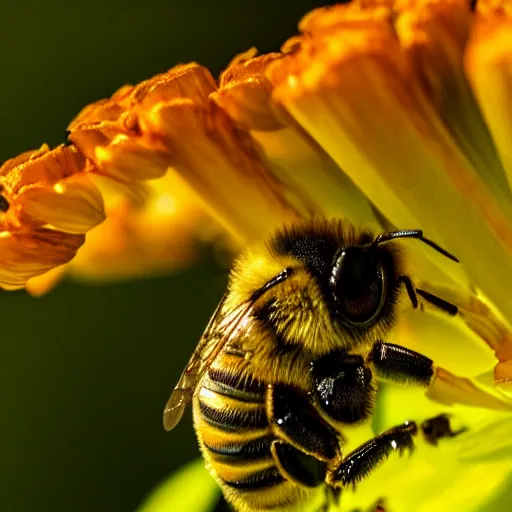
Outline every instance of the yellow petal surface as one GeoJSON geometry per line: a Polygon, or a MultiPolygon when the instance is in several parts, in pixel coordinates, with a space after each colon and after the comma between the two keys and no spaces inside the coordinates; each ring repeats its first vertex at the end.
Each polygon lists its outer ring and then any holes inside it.
{"type": "Polygon", "coordinates": [[[503,164],[506,170],[509,182],[512,183],[512,121],[512,65],[512,10],[500,12],[492,11],[486,14],[477,15],[475,23],[465,56],[465,67],[470,81],[493,137],[503,164]]]}
{"type": "Polygon", "coordinates": [[[408,420],[419,421],[447,412],[455,428],[466,427],[467,431],[457,437],[440,441],[437,446],[432,446],[418,439],[416,451],[409,457],[393,456],[379,467],[372,476],[361,483],[355,493],[346,493],[346,505],[349,510],[359,505],[363,510],[380,498],[384,498],[390,510],[401,512],[417,511],[422,512],[458,510],[468,512],[499,510],[485,507],[493,495],[507,492],[509,503],[512,498],[511,489],[506,487],[509,481],[512,454],[510,437],[502,434],[512,427],[512,415],[508,413],[499,413],[460,406],[447,408],[429,401],[419,390],[397,386],[388,386],[382,389],[379,400],[380,417],[379,432],[408,420]]]}
{"type": "Polygon", "coordinates": [[[489,132],[470,88],[463,69],[463,57],[473,19],[467,0],[423,0],[419,1],[396,2],[399,14],[395,25],[400,42],[407,59],[419,81],[419,85],[451,135],[479,175],[490,188],[495,198],[504,203],[511,202],[511,197],[504,170],[489,132]]]}
{"type": "Polygon", "coordinates": [[[26,188],[18,195],[18,200],[22,207],[24,214],[35,218],[44,224],[47,224],[58,230],[70,233],[85,233],[103,221],[105,217],[102,195],[94,184],[86,174],[78,174],[58,182],[52,187],[35,186],[26,188]]]}
{"type": "Polygon", "coordinates": [[[33,231],[23,232],[10,232],[6,231],[0,232],[0,286],[5,289],[10,290],[22,288],[28,279],[41,274],[53,268],[68,262],[75,256],[76,252],[84,242],[84,235],[68,234],[46,229],[38,229],[33,231]]]}
{"type": "Polygon", "coordinates": [[[247,130],[266,131],[271,131],[284,127],[273,107],[271,100],[271,94],[272,86],[263,73],[267,65],[274,60],[283,57],[278,53],[274,53],[258,56],[256,48],[252,48],[246,52],[235,57],[225,70],[221,74],[219,80],[219,89],[209,96],[226,111],[238,126],[247,130]]]}

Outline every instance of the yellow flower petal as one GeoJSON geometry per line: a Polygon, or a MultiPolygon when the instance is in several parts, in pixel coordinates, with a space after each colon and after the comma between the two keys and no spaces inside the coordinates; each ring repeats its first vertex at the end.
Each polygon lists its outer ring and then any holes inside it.
{"type": "Polygon", "coordinates": [[[488,185],[496,199],[506,203],[511,201],[511,197],[503,168],[488,130],[473,96],[463,70],[463,54],[469,35],[472,18],[468,0],[422,0],[411,2],[395,2],[399,12],[395,25],[401,45],[410,65],[419,81],[419,85],[451,135],[479,175],[488,185]]]}
{"type": "Polygon", "coordinates": [[[510,113],[512,109],[512,8],[507,11],[493,10],[477,15],[472,33],[465,56],[465,67],[470,81],[493,137],[510,183],[512,184],[512,151],[511,147],[512,133],[512,121],[510,113]]]}
{"type": "Polygon", "coordinates": [[[39,150],[27,152],[5,162],[0,169],[0,189],[1,193],[0,210],[0,287],[7,289],[21,288],[28,279],[39,275],[72,259],[84,240],[84,232],[103,221],[103,200],[100,193],[86,175],[86,167],[90,165],[74,146],[60,146],[51,150],[44,144],[39,150]]]}
{"type": "Polygon", "coordinates": [[[152,512],[187,511],[202,512],[210,509],[214,500],[218,499],[220,495],[217,484],[205,468],[203,460],[196,460],[189,464],[175,476],[153,492],[147,499],[145,503],[138,509],[138,512],[152,512]]]}
{"type": "MultiPolygon", "coordinates": [[[[489,368],[498,361],[495,371],[500,375],[496,379],[496,384],[505,389],[507,380],[512,378],[512,368],[510,364],[512,360],[512,333],[509,327],[497,313],[483,298],[477,296],[474,292],[446,285],[445,283],[420,282],[419,287],[445,299],[458,307],[459,313],[456,320],[444,318],[445,326],[438,325],[439,335],[431,331],[432,344],[425,340],[424,346],[427,351],[434,345],[444,344],[443,349],[432,358],[438,363],[452,368],[456,368],[464,375],[475,375],[486,372],[484,366],[478,369],[473,366],[485,364],[489,368]],[[450,333],[447,328],[449,324],[454,325],[464,323],[478,338],[482,346],[482,341],[494,352],[494,358],[489,358],[491,353],[477,355],[473,352],[470,345],[474,345],[476,340],[468,343],[468,332],[450,333]],[[439,361],[450,352],[456,358],[447,365],[439,361]],[[473,367],[470,372],[467,367],[461,371],[460,362],[469,362],[473,367]]],[[[411,328],[409,335],[403,336],[404,340],[415,339],[415,332],[420,332],[422,337],[426,336],[425,320],[430,315],[422,315],[418,319],[420,323],[411,328]]],[[[422,351],[420,347],[416,350],[422,351]]]]}
{"type": "Polygon", "coordinates": [[[474,384],[470,379],[458,376],[438,366],[433,380],[426,394],[428,398],[442,404],[450,405],[463,405],[498,411],[512,412],[512,404],[503,399],[492,394],[474,384]]]}
{"type": "Polygon", "coordinates": [[[28,279],[25,285],[25,290],[33,296],[38,297],[42,296],[54,288],[61,280],[64,276],[68,267],[67,265],[60,265],[40,275],[28,279]]]}
{"type": "Polygon", "coordinates": [[[104,219],[102,195],[85,174],[87,162],[75,147],[60,146],[50,151],[46,145],[39,150],[28,152],[5,162],[0,169],[0,187],[2,195],[9,204],[4,220],[17,227],[25,224],[40,225],[51,225],[57,229],[72,233],[84,233],[104,219]]]}
{"type": "Polygon", "coordinates": [[[38,229],[34,231],[22,232],[14,232],[4,231],[0,232],[0,286],[5,289],[10,290],[22,288],[28,279],[41,274],[53,268],[68,262],[73,258],[85,239],[84,235],[69,234],[47,229],[38,229]]]}
{"type": "Polygon", "coordinates": [[[69,233],[85,233],[102,222],[105,218],[103,199],[99,191],[87,175],[83,174],[78,174],[58,182],[52,187],[36,186],[24,189],[18,196],[18,200],[22,205],[24,214],[39,220],[44,224],[48,224],[55,229],[69,233]]]}
{"type": "Polygon", "coordinates": [[[212,99],[230,115],[237,125],[247,130],[268,131],[280,129],[284,126],[277,116],[277,112],[272,109],[272,104],[270,100],[272,87],[268,79],[264,76],[263,71],[269,62],[282,57],[279,53],[261,55],[257,57],[257,50],[253,48],[234,58],[222,73],[219,80],[219,90],[210,95],[212,99]]]}
{"type": "Polygon", "coordinates": [[[507,491],[510,497],[510,489],[504,488],[510,476],[511,438],[505,434],[512,426],[512,414],[459,406],[447,408],[428,400],[420,391],[406,386],[387,385],[381,390],[378,406],[381,416],[381,431],[410,419],[420,422],[427,418],[443,413],[450,415],[451,423],[457,428],[464,427],[468,430],[455,438],[440,441],[438,446],[430,446],[418,439],[417,448],[411,457],[391,457],[374,472],[372,476],[359,484],[355,493],[346,493],[344,504],[349,510],[357,506],[364,510],[379,498],[385,498],[389,509],[395,512],[460,510],[466,512],[475,512],[500,509],[487,508],[491,496],[507,491]]]}

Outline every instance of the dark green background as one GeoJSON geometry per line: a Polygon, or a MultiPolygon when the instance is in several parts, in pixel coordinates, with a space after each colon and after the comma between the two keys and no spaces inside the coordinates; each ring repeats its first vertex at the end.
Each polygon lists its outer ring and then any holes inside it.
{"type": "MultiPolygon", "coordinates": [[[[100,512],[133,511],[154,485],[186,461],[198,455],[189,416],[171,435],[163,432],[160,412],[225,285],[226,270],[215,266],[206,250],[199,265],[167,278],[92,288],[68,282],[42,299],[34,299],[21,292],[0,295],[1,354],[0,359],[0,388],[2,407],[0,425],[0,512],[100,512]]],[[[218,73],[233,55],[254,45],[264,52],[274,50],[295,31],[299,17],[320,2],[263,0],[258,3],[228,0],[94,2],[17,2],[2,0],[0,8],[1,115],[0,160],[39,146],[43,141],[55,146],[64,140],[66,126],[83,105],[108,95],[125,82],[135,83],[180,62],[196,60],[218,73]]]]}

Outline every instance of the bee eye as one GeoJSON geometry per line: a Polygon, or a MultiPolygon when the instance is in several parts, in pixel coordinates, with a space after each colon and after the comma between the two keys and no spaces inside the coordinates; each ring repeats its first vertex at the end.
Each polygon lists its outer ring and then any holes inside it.
{"type": "Polygon", "coordinates": [[[371,324],[378,317],[384,302],[384,283],[385,275],[376,253],[366,249],[355,247],[342,249],[335,260],[330,281],[331,288],[334,298],[336,311],[346,323],[361,326],[371,324]]]}

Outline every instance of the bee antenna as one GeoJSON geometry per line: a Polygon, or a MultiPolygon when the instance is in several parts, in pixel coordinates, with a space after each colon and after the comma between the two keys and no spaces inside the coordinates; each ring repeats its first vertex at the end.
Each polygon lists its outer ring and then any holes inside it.
{"type": "Polygon", "coordinates": [[[434,249],[441,254],[453,261],[458,262],[460,261],[457,258],[447,251],[432,241],[424,237],[422,230],[403,230],[399,231],[394,231],[383,233],[377,236],[374,240],[370,245],[373,246],[377,246],[395,239],[402,238],[414,238],[419,240],[434,249]]]}

